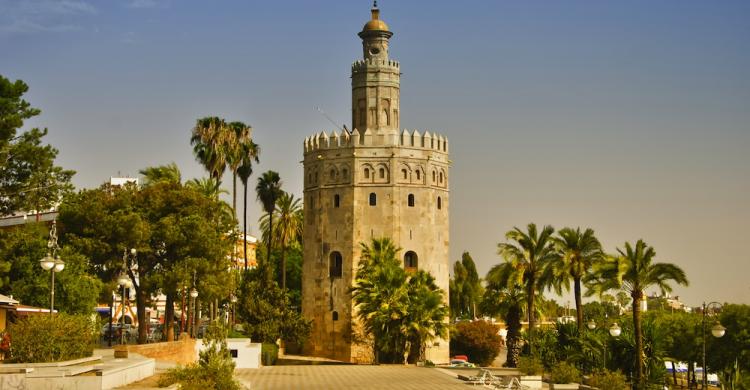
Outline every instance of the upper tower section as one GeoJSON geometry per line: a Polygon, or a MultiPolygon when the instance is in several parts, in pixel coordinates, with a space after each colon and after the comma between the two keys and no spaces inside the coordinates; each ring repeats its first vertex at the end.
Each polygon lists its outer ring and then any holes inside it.
{"type": "Polygon", "coordinates": [[[352,66],[352,127],[362,132],[368,129],[384,133],[398,134],[399,122],[400,68],[398,62],[389,59],[389,40],[393,34],[385,22],[380,19],[380,12],[375,1],[371,13],[371,19],[364,26],[362,31],[358,33],[363,45],[363,59],[355,62],[352,66]]]}

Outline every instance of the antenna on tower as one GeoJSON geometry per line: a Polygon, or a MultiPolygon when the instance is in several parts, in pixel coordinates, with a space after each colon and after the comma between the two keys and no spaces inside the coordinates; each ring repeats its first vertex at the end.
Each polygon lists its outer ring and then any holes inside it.
{"type": "Polygon", "coordinates": [[[316,106],[315,109],[337,128],[343,132],[345,131],[347,134],[351,134],[349,130],[347,129],[345,125],[344,124],[343,128],[336,123],[327,113],[323,111],[320,107],[316,106]]]}

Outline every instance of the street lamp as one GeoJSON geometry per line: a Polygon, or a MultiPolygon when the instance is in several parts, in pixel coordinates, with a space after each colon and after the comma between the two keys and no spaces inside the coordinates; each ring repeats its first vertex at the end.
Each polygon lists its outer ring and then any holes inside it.
{"type": "MultiPolygon", "coordinates": [[[[616,338],[620,336],[622,330],[619,325],[615,322],[610,326],[608,330],[610,335],[616,338]]],[[[606,369],[607,344],[607,340],[605,340],[603,344],[604,350],[603,359],[603,363],[606,369]]],[[[595,321],[592,318],[587,324],[588,329],[593,330],[595,329],[597,325],[595,321]]]]}
{"type": "Polygon", "coordinates": [[[52,316],[54,311],[55,273],[60,272],[64,269],[65,264],[57,254],[59,247],[57,242],[56,221],[52,221],[47,245],[48,249],[46,256],[40,260],[40,266],[46,271],[51,271],[50,305],[50,316],[52,316]]]}
{"type": "MultiPolygon", "coordinates": [[[[719,310],[723,307],[719,302],[711,302],[707,304],[704,301],[703,305],[702,322],[702,363],[703,367],[702,380],[702,388],[707,389],[707,379],[708,373],[706,365],[706,341],[707,337],[706,332],[706,322],[709,309],[719,310]]],[[[716,338],[722,338],[726,332],[726,328],[721,325],[718,320],[717,320],[711,330],[711,334],[716,338]]]]}
{"type": "Polygon", "coordinates": [[[196,303],[196,299],[199,295],[197,290],[194,286],[190,292],[190,297],[192,298],[191,329],[191,335],[194,339],[196,333],[195,329],[196,303]]]}
{"type": "Polygon", "coordinates": [[[232,304],[232,315],[231,320],[232,330],[233,328],[235,323],[236,309],[236,303],[238,300],[237,296],[233,294],[230,297],[230,301],[232,304]]]}
{"type": "MultiPolygon", "coordinates": [[[[125,301],[126,289],[129,289],[132,285],[131,280],[127,272],[128,270],[127,262],[128,254],[128,250],[126,249],[123,254],[123,264],[121,272],[117,280],[118,285],[122,287],[121,304],[122,310],[121,327],[120,331],[121,335],[121,344],[126,344],[125,325],[125,301]]],[[[138,254],[135,248],[130,249],[130,254],[134,257],[138,254]]]]}

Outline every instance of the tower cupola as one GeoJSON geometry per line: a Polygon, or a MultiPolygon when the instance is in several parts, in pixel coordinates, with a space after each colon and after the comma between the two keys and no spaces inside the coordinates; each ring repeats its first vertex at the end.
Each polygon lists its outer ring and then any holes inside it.
{"type": "Polygon", "coordinates": [[[358,35],[363,41],[364,59],[372,58],[383,59],[388,59],[388,40],[393,34],[389,29],[388,25],[384,21],[380,19],[380,11],[377,6],[377,1],[375,1],[371,10],[371,19],[364,26],[362,31],[358,35]]]}

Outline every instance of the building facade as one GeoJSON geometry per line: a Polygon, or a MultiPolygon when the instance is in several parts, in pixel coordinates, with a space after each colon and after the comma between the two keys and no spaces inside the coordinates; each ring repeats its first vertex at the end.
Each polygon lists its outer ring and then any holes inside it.
{"type": "MultiPolygon", "coordinates": [[[[419,269],[430,272],[447,297],[449,274],[449,177],[448,140],[443,136],[426,131],[400,130],[400,63],[389,58],[389,40],[393,34],[379,16],[379,10],[374,6],[371,18],[358,35],[362,39],[363,57],[351,66],[352,92],[352,131],[322,132],[304,139],[304,248],[302,308],[305,317],[313,320],[313,330],[305,348],[307,354],[354,362],[371,362],[373,348],[362,336],[350,294],[359,260],[361,243],[369,244],[373,238],[389,237],[401,250],[399,255],[407,271],[419,269]]],[[[428,346],[426,358],[436,363],[449,362],[448,340],[438,340],[428,346]]]]}

